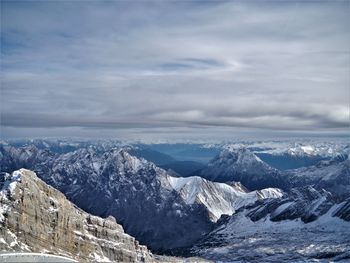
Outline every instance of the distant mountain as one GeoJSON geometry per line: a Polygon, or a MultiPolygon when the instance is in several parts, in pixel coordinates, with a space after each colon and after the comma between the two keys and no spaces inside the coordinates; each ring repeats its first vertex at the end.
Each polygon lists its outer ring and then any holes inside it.
{"type": "Polygon", "coordinates": [[[277,156],[287,154],[291,156],[300,157],[320,157],[330,159],[335,157],[340,154],[349,154],[350,146],[348,140],[330,141],[306,140],[294,141],[286,140],[284,141],[274,140],[272,141],[260,141],[244,142],[233,144],[229,144],[225,146],[238,147],[244,147],[250,150],[255,153],[266,153],[277,156]]]}
{"type": "Polygon", "coordinates": [[[293,141],[287,140],[283,141],[275,140],[270,141],[252,141],[223,144],[222,148],[234,147],[235,148],[246,148],[252,152],[269,165],[279,170],[295,169],[315,165],[320,161],[333,159],[339,156],[348,156],[349,154],[350,146],[348,142],[339,140],[337,141],[329,141],[307,140],[293,141]]]}
{"type": "Polygon", "coordinates": [[[268,165],[246,148],[236,148],[230,147],[225,149],[212,160],[209,163],[206,168],[198,172],[198,175],[209,180],[219,182],[236,181],[240,182],[251,190],[262,189],[268,187],[273,187],[286,188],[286,183],[280,171],[268,165]]]}
{"type": "Polygon", "coordinates": [[[115,149],[102,153],[93,147],[85,148],[64,154],[56,154],[30,146],[18,148],[7,146],[1,149],[0,162],[5,171],[15,169],[18,165],[35,170],[44,181],[62,191],[72,201],[84,210],[97,215],[104,216],[113,215],[121,222],[127,231],[143,243],[154,249],[168,249],[190,245],[204,234],[211,230],[217,220],[224,214],[230,214],[243,205],[250,204],[261,198],[281,197],[282,192],[277,189],[267,189],[264,194],[256,192],[246,193],[239,184],[222,184],[211,182],[199,177],[179,178],[173,177],[164,170],[149,162],[144,159],[139,159],[129,153],[129,148],[115,149]]]}
{"type": "Polygon", "coordinates": [[[247,146],[247,148],[254,152],[258,157],[271,166],[280,170],[294,169],[311,166],[315,165],[321,161],[326,160],[330,160],[336,158],[341,158],[346,159],[349,154],[349,150],[348,145],[345,144],[331,143],[304,142],[306,143],[281,143],[281,145],[272,142],[270,146],[266,145],[266,148],[262,147],[247,146]]]}
{"type": "Polygon", "coordinates": [[[208,164],[207,167],[195,173],[200,176],[209,180],[218,182],[233,181],[238,181],[250,189],[260,189],[268,187],[279,187],[286,191],[294,187],[311,185],[320,190],[324,189],[332,193],[334,197],[341,201],[350,196],[350,161],[348,155],[343,155],[339,154],[330,159],[321,161],[315,165],[301,168],[282,171],[273,168],[264,162],[255,154],[245,148],[237,148],[232,147],[225,149],[208,164]]]}
{"type": "Polygon", "coordinates": [[[81,210],[66,199],[64,195],[57,190],[49,186],[41,180],[32,171],[22,169],[11,174],[1,174],[0,179],[0,251],[9,252],[13,251],[20,252],[47,252],[70,257],[80,261],[96,261],[145,262],[154,262],[155,258],[145,246],[141,246],[134,238],[124,233],[123,228],[117,224],[113,217],[103,218],[93,216],[81,210]]]}
{"type": "Polygon", "coordinates": [[[291,183],[293,187],[305,185],[312,185],[318,189],[325,189],[330,192],[336,197],[340,200],[344,200],[345,198],[350,197],[350,159],[343,160],[343,159],[336,158],[329,161],[320,162],[318,165],[286,171],[286,175],[291,183]]]}
{"type": "Polygon", "coordinates": [[[212,232],[201,239],[191,250],[194,254],[219,261],[242,262],[309,262],[318,261],[325,262],[332,261],[347,262],[350,258],[350,240],[349,236],[350,222],[350,198],[336,205],[331,194],[325,191],[318,191],[312,187],[293,188],[291,194],[281,197],[283,198],[262,200],[239,210],[232,216],[224,218],[212,232]]]}

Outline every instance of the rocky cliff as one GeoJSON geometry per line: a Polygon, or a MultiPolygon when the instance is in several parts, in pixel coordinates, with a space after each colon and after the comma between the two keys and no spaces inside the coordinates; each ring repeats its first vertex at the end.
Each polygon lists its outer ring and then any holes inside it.
{"type": "Polygon", "coordinates": [[[154,257],[146,247],[141,245],[132,237],[124,233],[123,229],[112,216],[105,219],[88,214],[71,203],[62,193],[46,184],[36,176],[36,174],[28,170],[22,169],[11,174],[1,174],[0,179],[0,251],[20,251],[47,252],[70,257],[80,261],[102,261],[147,262],[155,261],[154,257]]]}

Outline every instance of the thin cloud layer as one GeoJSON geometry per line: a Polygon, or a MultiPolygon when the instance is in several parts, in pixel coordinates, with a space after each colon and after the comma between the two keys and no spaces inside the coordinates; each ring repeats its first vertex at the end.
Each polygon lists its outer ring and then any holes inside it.
{"type": "Polygon", "coordinates": [[[140,132],[168,134],[185,132],[186,136],[204,129],[199,136],[214,137],[220,129],[227,131],[227,137],[232,136],[232,131],[271,134],[280,132],[347,133],[349,126],[349,54],[348,1],[296,2],[289,1],[209,2],[137,2],[111,1],[67,2],[1,2],[1,129],[2,137],[25,136],[35,136],[37,131],[48,136],[65,136],[70,127],[73,135],[96,136],[96,130],[112,136],[123,134],[134,134],[140,137],[140,132]]]}

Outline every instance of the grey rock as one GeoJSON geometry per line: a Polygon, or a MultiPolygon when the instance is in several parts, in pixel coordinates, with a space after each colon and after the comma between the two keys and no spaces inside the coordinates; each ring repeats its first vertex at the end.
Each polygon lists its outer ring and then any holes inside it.
{"type": "Polygon", "coordinates": [[[80,261],[99,261],[103,260],[130,262],[155,262],[154,256],[146,247],[141,245],[132,237],[126,234],[121,225],[117,224],[114,217],[102,218],[88,214],[71,203],[62,193],[45,183],[29,170],[22,169],[10,175],[2,173],[0,185],[0,233],[1,239],[0,250],[5,252],[16,251],[47,252],[70,257],[80,261]]]}

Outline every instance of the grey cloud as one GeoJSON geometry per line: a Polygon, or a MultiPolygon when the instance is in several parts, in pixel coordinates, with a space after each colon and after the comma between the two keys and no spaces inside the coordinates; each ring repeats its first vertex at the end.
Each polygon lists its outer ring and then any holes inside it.
{"type": "Polygon", "coordinates": [[[22,129],[24,135],[27,128],[65,128],[74,127],[74,132],[82,132],[78,129],[131,129],[157,132],[158,128],[171,134],[182,129],[198,132],[198,126],[215,136],[217,129],[242,128],[258,133],[259,129],[274,130],[291,130],[309,132],[343,132],[349,129],[349,53],[346,2],[324,2],[276,1],[259,3],[258,1],[204,4],[200,2],[151,2],[90,2],[83,5],[79,2],[37,2],[5,3],[2,9],[2,29],[1,126],[22,129]]]}
{"type": "MultiPolygon", "coordinates": [[[[83,116],[56,116],[52,114],[32,114],[24,112],[19,112],[15,113],[6,113],[1,116],[3,126],[13,127],[17,127],[21,128],[25,127],[36,128],[46,128],[69,127],[75,127],[90,128],[119,129],[142,128],[150,128],[155,126],[156,122],[152,123],[145,122],[141,120],[137,121],[136,120],[130,121],[120,121],[107,118],[101,116],[97,118],[91,117],[90,118],[83,116]]],[[[162,127],[168,127],[173,125],[163,122],[159,124],[162,127]]]]}

